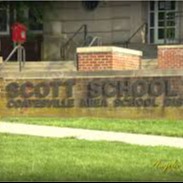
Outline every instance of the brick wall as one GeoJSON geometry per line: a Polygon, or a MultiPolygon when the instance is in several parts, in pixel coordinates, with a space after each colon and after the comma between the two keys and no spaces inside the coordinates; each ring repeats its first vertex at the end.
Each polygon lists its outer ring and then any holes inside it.
{"type": "Polygon", "coordinates": [[[79,71],[91,71],[110,70],[136,70],[140,69],[141,63],[141,57],[142,53],[140,51],[136,51],[128,49],[113,47],[92,47],[88,48],[80,48],[77,50],[78,58],[78,66],[77,66],[79,71]]]}
{"type": "Polygon", "coordinates": [[[168,45],[166,46],[158,46],[158,68],[161,69],[183,69],[183,46],[181,45],[168,45]]]}

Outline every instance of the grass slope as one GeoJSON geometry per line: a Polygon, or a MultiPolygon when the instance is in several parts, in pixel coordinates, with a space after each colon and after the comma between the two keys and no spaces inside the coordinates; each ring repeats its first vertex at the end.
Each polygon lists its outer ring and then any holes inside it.
{"type": "Polygon", "coordinates": [[[105,142],[90,142],[82,140],[69,139],[45,138],[0,134],[0,181],[183,181],[183,150],[181,149],[162,147],[144,147],[114,142],[113,143],[105,142]],[[180,165],[176,168],[171,168],[165,171],[161,166],[155,166],[156,162],[162,160],[168,162],[172,162],[177,161],[180,165]]]}

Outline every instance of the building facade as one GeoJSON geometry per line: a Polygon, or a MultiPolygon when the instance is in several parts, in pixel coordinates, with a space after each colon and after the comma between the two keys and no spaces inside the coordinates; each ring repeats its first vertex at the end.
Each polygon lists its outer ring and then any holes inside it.
{"type": "MultiPolygon", "coordinates": [[[[75,32],[83,25],[87,25],[88,35],[101,38],[103,45],[114,45],[123,46],[128,42],[128,47],[148,52],[147,48],[151,51],[151,47],[147,47],[150,45],[169,44],[178,44],[182,43],[183,31],[182,17],[183,15],[183,2],[179,1],[84,1],[70,2],[64,1],[66,2],[54,2],[51,8],[54,10],[49,12],[50,6],[46,11],[44,23],[44,59],[48,60],[52,58],[56,60],[59,60],[61,56],[60,49],[75,32]]],[[[78,42],[78,45],[82,45],[83,32],[81,31],[74,37],[73,42],[78,42]]]]}
{"type": "MultiPolygon", "coordinates": [[[[156,56],[151,53],[156,50],[156,45],[163,44],[181,44],[183,37],[183,25],[182,21],[183,11],[183,1],[108,1],[102,0],[100,1],[66,1],[44,2],[48,6],[44,6],[43,29],[37,31],[39,37],[43,37],[43,41],[36,41],[40,39],[36,38],[32,41],[38,45],[27,43],[27,47],[32,47],[34,51],[34,55],[39,55],[33,60],[51,60],[55,61],[64,59],[69,60],[74,58],[73,55],[77,47],[83,46],[87,40],[91,43],[92,39],[97,37],[103,45],[110,45],[131,48],[144,51],[147,56],[156,56]],[[91,40],[87,39],[90,35],[91,40]]],[[[1,24],[5,27],[1,27],[0,31],[2,50],[8,50],[4,46],[3,39],[7,39],[10,34],[10,27],[4,25],[12,15],[8,9],[6,9],[7,19],[2,18],[1,24]]],[[[36,33],[36,29],[32,31],[36,33]]],[[[32,60],[29,57],[28,60],[32,60]]]]}

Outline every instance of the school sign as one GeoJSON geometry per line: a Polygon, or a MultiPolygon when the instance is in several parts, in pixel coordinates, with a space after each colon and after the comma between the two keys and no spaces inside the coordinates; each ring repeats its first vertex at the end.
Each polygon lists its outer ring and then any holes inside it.
{"type": "MultiPolygon", "coordinates": [[[[0,81],[0,116],[35,116],[82,117],[86,116],[95,117],[137,118],[183,118],[183,74],[182,69],[166,69],[142,70],[139,68],[138,70],[126,69],[119,70],[113,69],[100,69],[99,63],[95,69],[97,71],[89,71],[90,68],[84,67],[83,63],[87,65],[89,58],[95,54],[95,58],[105,60],[101,55],[101,50],[98,58],[96,55],[95,49],[90,56],[79,55],[79,57],[86,59],[82,64],[78,62],[79,66],[89,70],[80,70],[78,67],[78,71],[74,72],[56,73],[50,71],[50,74],[33,73],[34,75],[20,73],[19,75],[1,76],[0,81]]],[[[127,58],[128,54],[118,55],[121,58],[116,61],[123,60],[123,55],[125,55],[125,60],[129,60],[127,58]]],[[[134,58],[135,63],[139,62],[140,63],[138,58],[134,58]]],[[[113,59],[115,58],[114,55],[107,54],[113,59]]],[[[131,65],[137,67],[138,64],[133,64],[131,65]]],[[[108,61],[114,63],[114,60],[112,62],[109,58],[108,61]]]]}

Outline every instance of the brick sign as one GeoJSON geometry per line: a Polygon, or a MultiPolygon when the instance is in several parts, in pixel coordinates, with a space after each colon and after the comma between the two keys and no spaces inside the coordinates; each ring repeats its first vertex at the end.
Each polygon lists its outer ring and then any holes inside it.
{"type": "MultiPolygon", "coordinates": [[[[62,79],[53,79],[42,77],[38,77],[37,79],[29,78],[6,79],[0,80],[1,85],[0,87],[1,91],[0,110],[0,116],[34,116],[75,117],[83,117],[87,116],[92,117],[106,117],[135,118],[133,119],[142,118],[179,118],[183,118],[183,76],[158,76],[160,77],[144,76],[143,71],[139,72],[143,76],[133,77],[127,77],[121,76],[123,71],[116,72],[116,71],[108,76],[108,72],[102,73],[96,77],[96,73],[79,73],[70,73],[62,79]]],[[[134,74],[134,71],[129,71],[128,76],[134,74]]]]}
{"type": "Polygon", "coordinates": [[[182,46],[162,46],[158,48],[158,69],[150,70],[142,70],[141,63],[142,52],[116,47],[90,47],[77,49],[77,72],[53,72],[45,73],[23,74],[25,73],[10,76],[5,74],[0,79],[0,116],[35,116],[80,117],[88,116],[90,117],[131,118],[135,119],[140,118],[162,118],[183,119],[183,91],[182,52],[182,46]]]}
{"type": "MultiPolygon", "coordinates": [[[[82,107],[90,107],[94,108],[99,107],[157,107],[160,105],[165,107],[172,106],[176,107],[183,105],[183,98],[180,97],[175,85],[170,79],[155,78],[150,80],[144,79],[136,79],[135,81],[128,79],[107,79],[87,81],[84,84],[83,90],[79,92],[81,92],[81,96],[76,97],[77,89],[77,85],[82,84],[72,79],[64,81],[60,80],[52,81],[45,81],[36,83],[32,82],[22,82],[24,83],[13,82],[9,83],[6,87],[7,104],[7,108],[59,108],[82,107]],[[156,101],[158,97],[163,97],[161,104],[156,101]]],[[[177,84],[181,87],[182,83],[177,84]]]]}

